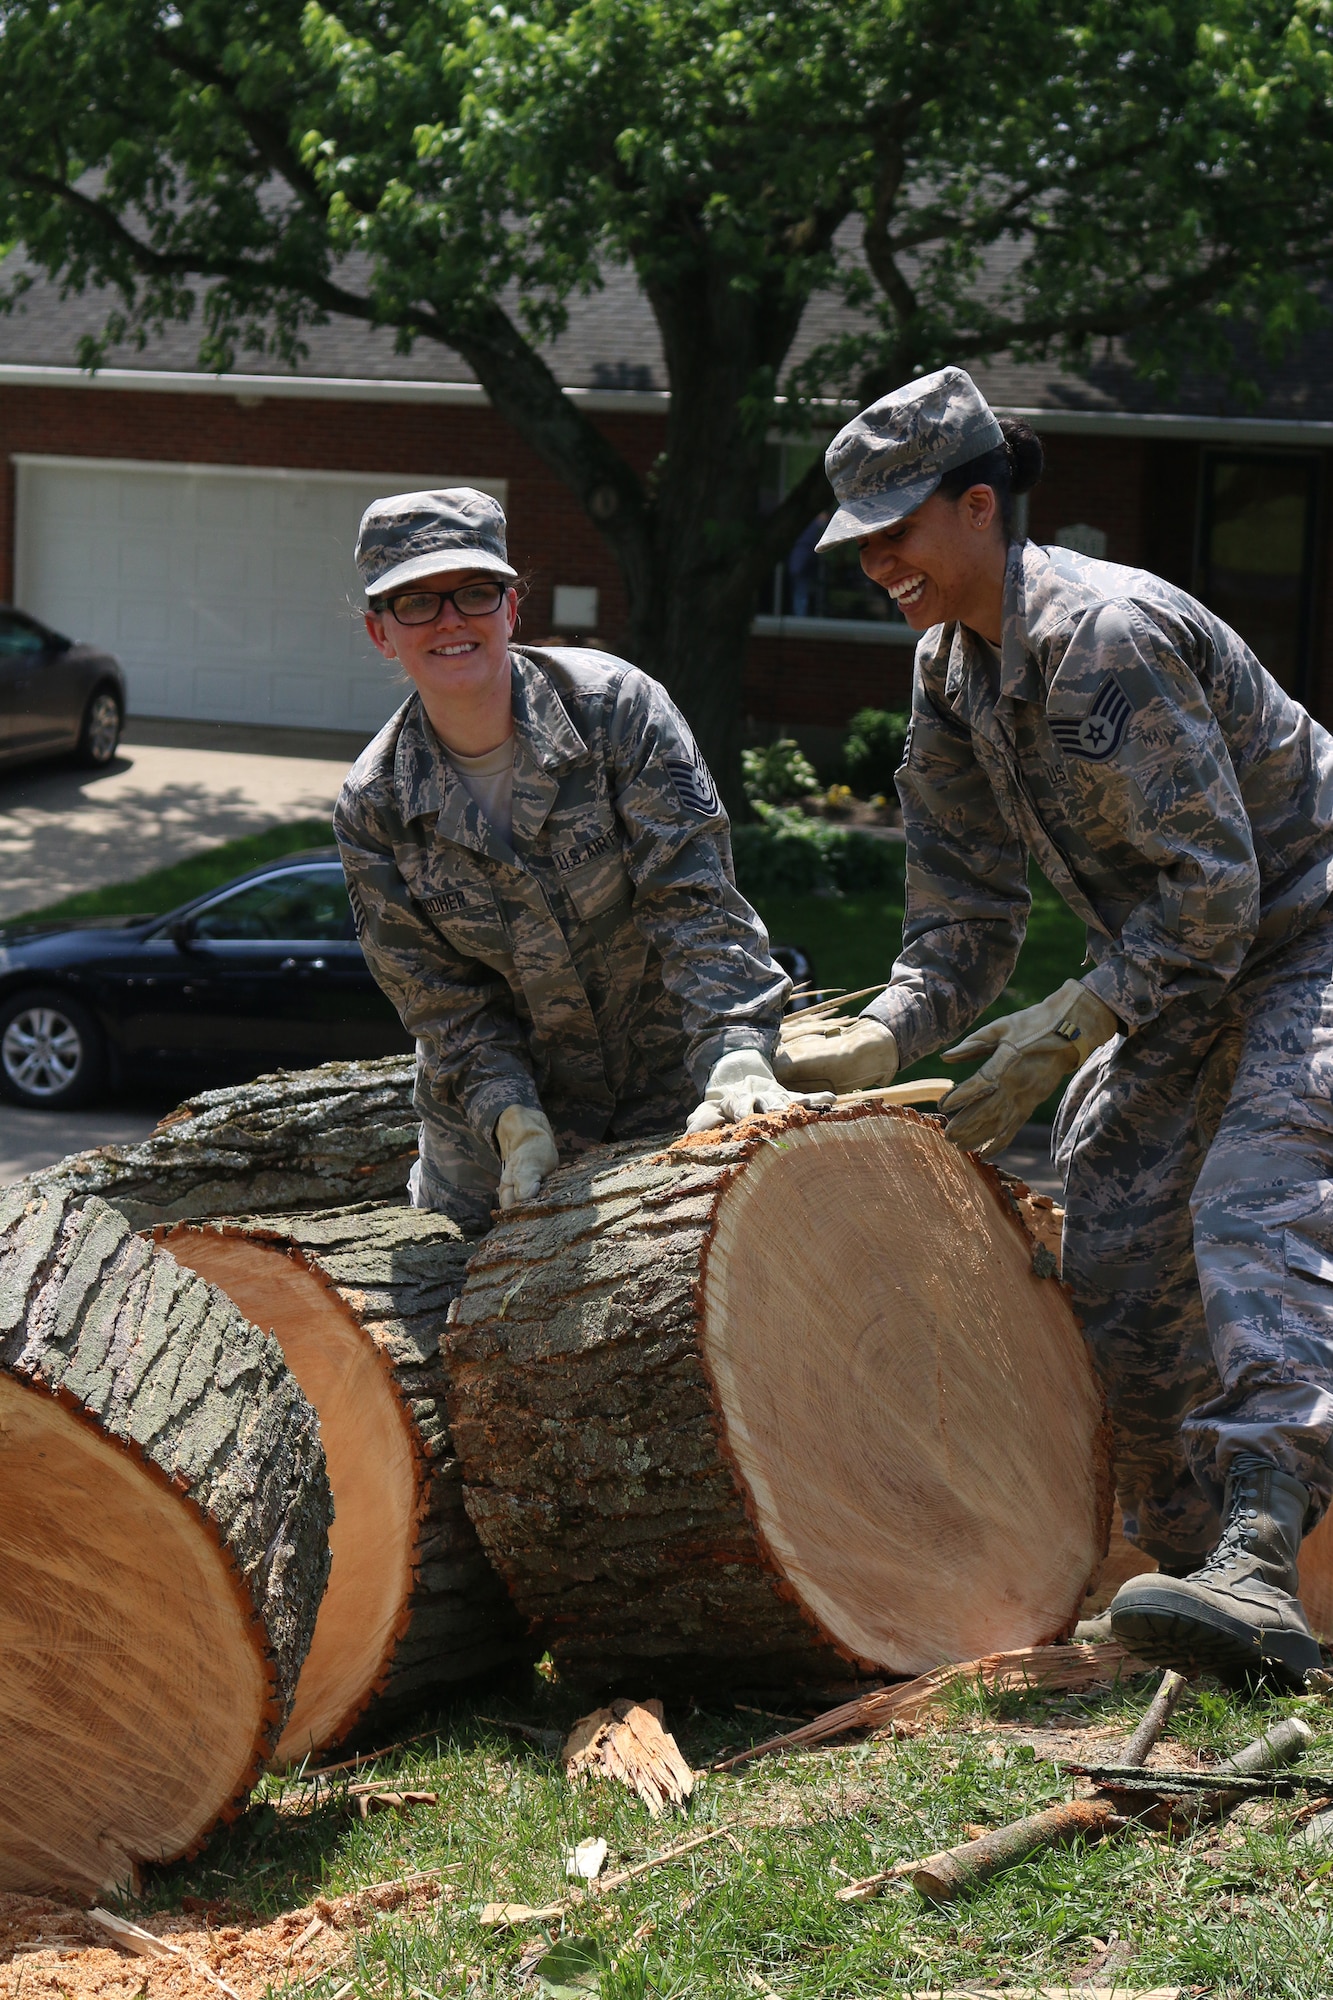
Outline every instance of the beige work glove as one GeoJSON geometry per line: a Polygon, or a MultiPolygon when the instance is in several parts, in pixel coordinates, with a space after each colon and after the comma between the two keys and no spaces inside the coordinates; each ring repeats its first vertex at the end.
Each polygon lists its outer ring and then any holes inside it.
{"type": "Polygon", "coordinates": [[[758,1050],[738,1050],[721,1057],[710,1072],[703,1099],[687,1120],[686,1131],[697,1134],[759,1113],[783,1111],[793,1104],[824,1105],[833,1101],[830,1092],[811,1097],[793,1093],[778,1083],[768,1062],[758,1050]]]}
{"type": "Polygon", "coordinates": [[[512,1105],[502,1113],[495,1126],[495,1140],[503,1165],[498,1191],[499,1207],[504,1210],[534,1198],[546,1176],[558,1167],[558,1155],[552,1128],[544,1113],[524,1105],[512,1105]]]}
{"type": "Polygon", "coordinates": [[[774,1073],[782,1084],[807,1090],[827,1090],[842,1094],[891,1084],[898,1068],[898,1048],[891,1030],[866,1014],[855,1018],[818,1019],[803,1028],[800,1014],[788,1017],[774,1061],[774,1073]]]}
{"type": "Polygon", "coordinates": [[[1046,1000],[982,1027],[945,1054],[945,1061],[956,1062],[993,1052],[978,1071],[953,1089],[938,1108],[947,1119],[946,1136],[960,1147],[990,1156],[1003,1150],[1050,1092],[1121,1028],[1113,1011],[1082,983],[1071,979],[1046,1000]]]}

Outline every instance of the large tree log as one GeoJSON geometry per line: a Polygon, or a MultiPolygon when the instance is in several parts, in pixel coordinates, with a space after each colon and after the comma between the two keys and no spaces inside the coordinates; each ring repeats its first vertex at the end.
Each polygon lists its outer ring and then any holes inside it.
{"type": "Polygon", "coordinates": [[[275,1762],[291,1762],[343,1738],[378,1694],[377,1709],[397,1709],[516,1660],[524,1649],[523,1629],[467,1518],[445,1405],[447,1379],[440,1344],[447,1312],[461,1290],[469,1248],[456,1224],[439,1214],[367,1204],[315,1215],[178,1225],[155,1233],[172,1257],[221,1288],[247,1318],[274,1333],[300,1386],[318,1412],[333,1494],[332,1569],[314,1635],[275,1762]]]}
{"type": "Polygon", "coordinates": [[[102,1891],[131,1883],[136,1863],[193,1852],[215,1821],[239,1809],[283,1729],[327,1575],[330,1501],[316,1419],[275,1345],[221,1295],[131,1232],[122,1216],[95,1199],[84,1206],[21,1182],[0,1197],[0,1729],[5,1747],[4,1813],[0,1818],[0,1889],[102,1891]]]}
{"type": "Polygon", "coordinates": [[[571,1674],[642,1687],[670,1678],[824,1681],[856,1664],[899,1675],[1055,1637],[1068,1628],[1106,1545],[1110,1514],[1109,1450],[1102,1405],[1078,1326],[1045,1251],[1036,1250],[1000,1177],[950,1146],[933,1120],[869,1104],[814,1117],[801,1112],[674,1144],[611,1147],[552,1176],[536,1203],[505,1216],[475,1253],[449,1340],[452,1422],[473,1522],[520,1608],[571,1674]]]}
{"type": "Polygon", "coordinates": [[[118,1208],[137,1229],[165,1222],[230,1214],[285,1213],[371,1200],[406,1201],[405,1182],[416,1153],[418,1121],[411,1105],[415,1060],[408,1055],[364,1062],[331,1063],[309,1071],[280,1072],[246,1085],[204,1093],[175,1109],[144,1142],[134,1146],[102,1148],[76,1155],[33,1177],[35,1184],[100,1197],[118,1208]]]}

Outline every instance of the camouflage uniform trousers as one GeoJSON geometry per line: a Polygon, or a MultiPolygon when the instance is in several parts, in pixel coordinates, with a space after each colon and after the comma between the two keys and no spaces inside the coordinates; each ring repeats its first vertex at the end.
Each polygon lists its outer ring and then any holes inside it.
{"type": "MultiPolygon", "coordinates": [[[[407,1185],[411,1206],[447,1214],[469,1235],[481,1235],[490,1229],[497,1206],[497,1189],[502,1167],[499,1155],[477,1132],[460,1109],[456,1112],[418,1093],[417,1108],[423,1115],[419,1135],[418,1157],[409,1174],[407,1185]]],[[[668,1092],[658,1091],[647,1097],[629,1099],[617,1105],[604,1136],[609,1140],[628,1140],[655,1135],[678,1136],[698,1094],[690,1091],[688,1101],[674,1102],[668,1092]]],[[[563,1128],[558,1113],[552,1121],[562,1163],[595,1143],[586,1136],[563,1128]]]]}
{"type": "Polygon", "coordinates": [[[1064,1271],[1087,1331],[1116,1426],[1117,1485],[1129,1538],[1159,1560],[1205,1554],[1217,1541],[1227,1467],[1235,1452],[1253,1449],[1277,1462],[1312,1490],[1311,1527],[1333,1495],[1333,915],[1328,910],[1278,952],[1238,978],[1212,1007],[1191,997],[1170,1003],[1154,1021],[1096,1054],[1072,1082],[1057,1123],[1055,1154],[1067,1180],[1064,1271]]]}

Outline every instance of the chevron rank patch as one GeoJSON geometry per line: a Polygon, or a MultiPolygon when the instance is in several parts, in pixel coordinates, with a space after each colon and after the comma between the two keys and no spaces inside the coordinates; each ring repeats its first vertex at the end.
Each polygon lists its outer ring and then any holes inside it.
{"type": "Polygon", "coordinates": [[[1133,706],[1113,675],[1108,675],[1102,683],[1086,715],[1080,719],[1049,719],[1052,734],[1062,751],[1090,761],[1105,761],[1115,754],[1121,745],[1133,706]]]}
{"type": "Polygon", "coordinates": [[[683,806],[705,817],[715,816],[720,810],[720,802],[711,776],[697,748],[691,761],[683,758],[668,757],[663,760],[677,794],[683,806]]]}

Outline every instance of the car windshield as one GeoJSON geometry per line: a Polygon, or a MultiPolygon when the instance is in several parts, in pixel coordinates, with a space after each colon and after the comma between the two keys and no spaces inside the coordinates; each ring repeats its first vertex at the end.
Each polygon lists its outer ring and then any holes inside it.
{"type": "Polygon", "coordinates": [[[276,942],[312,941],[327,942],[350,940],[354,935],[350,903],[341,869],[333,865],[305,871],[289,871],[250,883],[206,907],[193,921],[194,934],[201,939],[276,942]]]}

